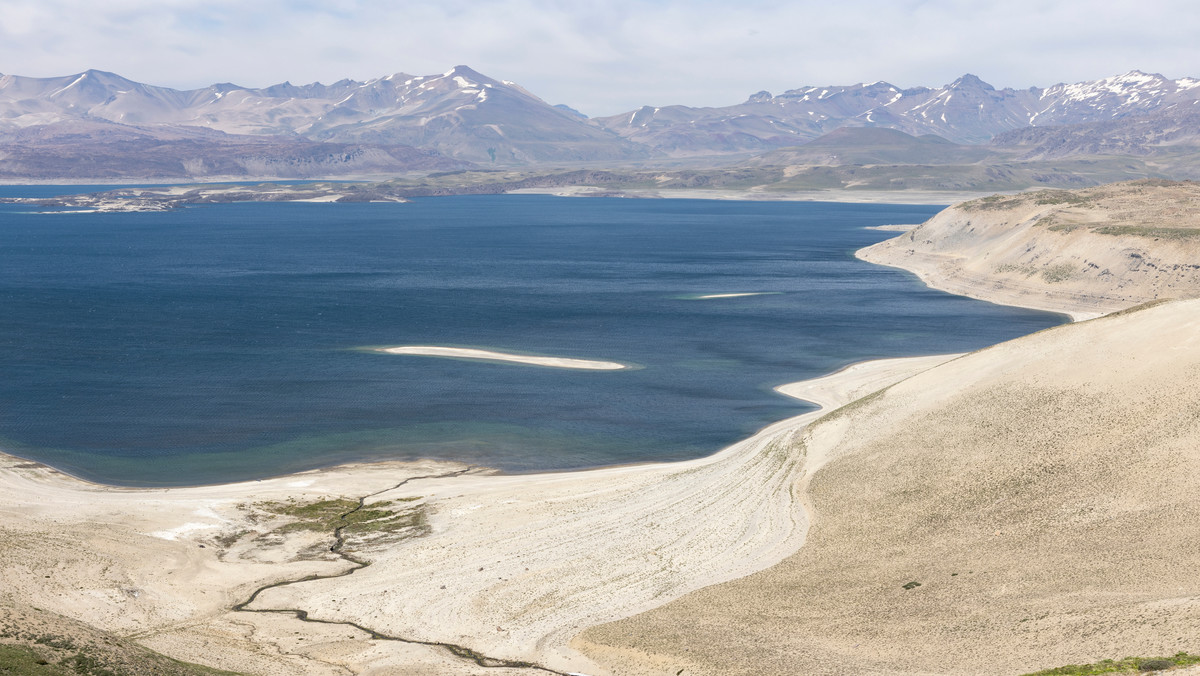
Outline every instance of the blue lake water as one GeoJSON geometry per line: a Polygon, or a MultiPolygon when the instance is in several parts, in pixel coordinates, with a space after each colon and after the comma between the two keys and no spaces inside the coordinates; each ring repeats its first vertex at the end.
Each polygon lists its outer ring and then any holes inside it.
{"type": "MultiPolygon", "coordinates": [[[[992,305],[927,289],[909,273],[856,261],[853,251],[895,234],[863,229],[870,224],[921,222],[939,209],[926,206],[554,198],[546,196],[472,196],[423,199],[406,204],[236,204],[192,207],[169,213],[39,214],[24,206],[0,205],[0,448],[99,482],[130,485],[184,485],[253,478],[356,460],[446,458],[520,472],[690,458],[712,453],[768,424],[812,408],[771,391],[779,384],[821,375],[863,359],[971,350],[1058,324],[1062,316],[992,305]],[[361,347],[410,344],[455,346],[622,362],[637,369],[601,372],[371,353],[361,347]],[[696,301],[696,295],[753,292],[763,295],[696,301]]],[[[34,195],[79,189],[8,187],[0,195],[34,195]]]]}

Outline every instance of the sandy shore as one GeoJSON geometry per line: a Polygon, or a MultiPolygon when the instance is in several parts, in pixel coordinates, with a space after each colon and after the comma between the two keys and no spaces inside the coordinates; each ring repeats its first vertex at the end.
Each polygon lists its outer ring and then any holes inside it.
{"type": "MultiPolygon", "coordinates": [[[[571,638],[584,628],[646,610],[710,584],[738,578],[776,563],[800,548],[809,526],[806,512],[795,508],[802,481],[820,464],[796,447],[797,435],[819,412],[783,421],[708,458],[680,463],[635,465],[582,472],[524,476],[460,475],[465,468],[445,463],[390,463],[349,466],[242,484],[154,490],[122,489],[88,484],[37,464],[5,456],[0,464],[0,561],[5,572],[1,602],[53,611],[138,641],[172,657],[255,673],[473,673],[474,665],[437,646],[372,640],[361,631],[345,625],[301,623],[289,614],[232,612],[231,607],[268,582],[348,570],[352,565],[328,552],[329,532],[288,529],[289,519],[268,506],[367,496],[367,508],[402,505],[419,512],[422,531],[388,537],[376,533],[351,543],[353,554],[373,563],[352,575],[274,588],[259,595],[250,609],[297,608],[322,621],[351,621],[391,636],[467,647],[489,657],[533,662],[564,671],[610,673],[567,647],[571,638]]],[[[826,377],[781,389],[829,409],[948,359],[937,356],[863,363],[826,377]]]]}
{"type": "Polygon", "coordinates": [[[537,366],[560,368],[590,370],[619,370],[629,368],[627,365],[615,362],[569,358],[525,355],[478,349],[435,346],[398,346],[374,349],[379,352],[400,355],[428,356],[506,362],[537,366]]]}

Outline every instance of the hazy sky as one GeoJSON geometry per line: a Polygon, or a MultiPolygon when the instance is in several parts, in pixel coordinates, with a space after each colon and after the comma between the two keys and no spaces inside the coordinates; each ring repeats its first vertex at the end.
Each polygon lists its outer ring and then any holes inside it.
{"type": "Polygon", "coordinates": [[[806,85],[847,84],[885,80],[902,87],[942,85],[969,71],[998,87],[1027,87],[1095,79],[1137,68],[1175,78],[1200,75],[1200,11],[1192,0],[1010,0],[984,3],[973,0],[847,0],[840,2],[733,0],[443,0],[432,2],[353,0],[0,0],[0,72],[40,77],[71,74],[90,68],[112,71],[141,82],[179,88],[194,88],[227,81],[246,86],[372,78],[396,72],[433,75],[463,63],[495,78],[515,81],[551,103],[566,103],[590,115],[616,114],[647,104],[730,105],[763,88],[774,93],[806,85]]]}

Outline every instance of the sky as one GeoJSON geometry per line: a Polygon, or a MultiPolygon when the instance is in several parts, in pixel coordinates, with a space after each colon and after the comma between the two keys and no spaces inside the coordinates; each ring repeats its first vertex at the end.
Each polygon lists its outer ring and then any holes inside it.
{"type": "Polygon", "coordinates": [[[496,79],[512,80],[552,104],[565,103],[591,116],[618,114],[646,105],[724,106],[739,103],[755,92],[883,80],[900,87],[940,86],[970,72],[999,88],[1023,88],[1097,79],[1137,69],[1176,78],[1200,75],[1200,11],[1192,0],[1010,0],[984,3],[977,0],[844,0],[840,2],[740,0],[444,0],[432,2],[393,0],[0,0],[0,73],[39,77],[68,75],[92,68],[114,72],[139,82],[182,89],[198,88],[222,81],[255,88],[286,81],[298,84],[370,79],[398,72],[419,75],[441,73],[460,63],[496,79]]]}

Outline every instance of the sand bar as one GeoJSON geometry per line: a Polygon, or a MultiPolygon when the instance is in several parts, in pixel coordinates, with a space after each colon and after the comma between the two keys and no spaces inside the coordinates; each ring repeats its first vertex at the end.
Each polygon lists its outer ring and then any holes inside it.
{"type": "Polygon", "coordinates": [[[892,232],[907,232],[914,229],[920,225],[918,224],[883,224],[885,225],[867,226],[864,229],[870,230],[892,232]]]}
{"type": "Polygon", "coordinates": [[[507,353],[479,349],[436,346],[395,346],[397,347],[375,348],[376,351],[391,354],[444,357],[506,362],[548,367],[589,370],[618,370],[630,368],[627,365],[615,362],[558,357],[536,356],[507,353]]]}
{"type": "Polygon", "coordinates": [[[696,300],[720,299],[727,298],[733,298],[764,295],[775,295],[777,292],[743,292],[741,293],[728,293],[701,295],[694,298],[696,300]]]}

